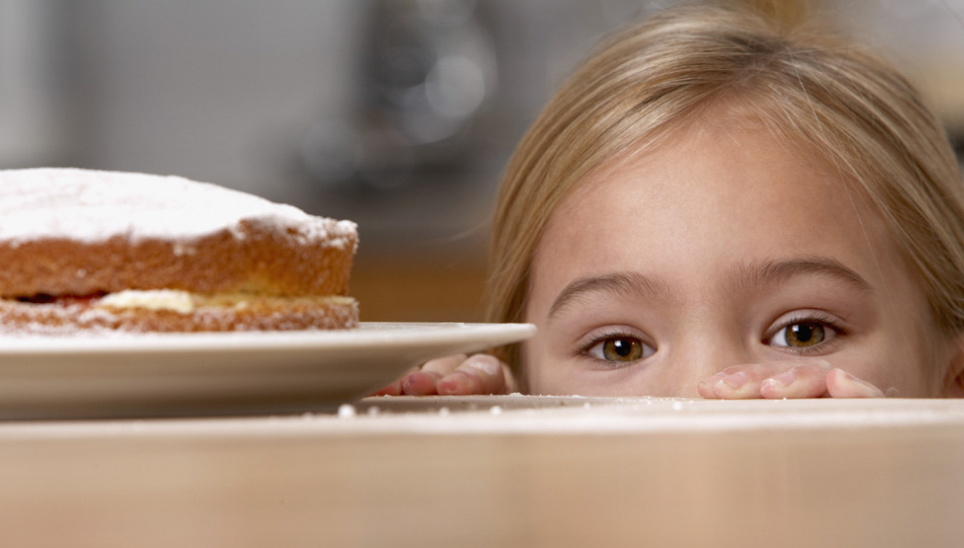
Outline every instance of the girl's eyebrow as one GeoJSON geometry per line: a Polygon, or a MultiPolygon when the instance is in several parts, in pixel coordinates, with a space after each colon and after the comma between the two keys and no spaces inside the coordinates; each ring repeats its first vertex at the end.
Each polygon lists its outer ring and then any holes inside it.
{"type": "Polygon", "coordinates": [[[597,292],[612,293],[623,296],[646,297],[653,299],[664,299],[674,293],[669,285],[663,279],[636,272],[617,272],[607,274],[578,279],[568,284],[557,296],[550,307],[547,318],[551,319],[563,309],[588,294],[597,292]]]}
{"type": "MultiPolygon", "coordinates": [[[[764,262],[741,267],[737,274],[721,285],[735,291],[742,291],[785,283],[793,277],[804,275],[815,275],[824,276],[851,286],[855,290],[866,293],[874,292],[871,284],[856,272],[833,258],[815,257],[764,262]]],[[[641,297],[653,300],[664,300],[677,293],[664,279],[637,272],[616,272],[573,280],[557,296],[550,307],[548,314],[550,320],[561,311],[591,293],[609,293],[629,297],[641,297]]]]}
{"type": "Polygon", "coordinates": [[[856,272],[835,259],[824,257],[807,257],[777,261],[769,261],[757,264],[752,264],[741,269],[731,289],[740,289],[755,288],[783,283],[796,276],[805,275],[818,275],[828,277],[852,286],[855,290],[866,293],[872,293],[873,289],[870,283],[856,272]]]}

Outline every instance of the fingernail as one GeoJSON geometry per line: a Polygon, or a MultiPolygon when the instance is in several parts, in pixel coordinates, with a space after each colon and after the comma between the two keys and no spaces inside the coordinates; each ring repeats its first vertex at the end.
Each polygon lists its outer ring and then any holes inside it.
{"type": "Polygon", "coordinates": [[[718,373],[700,381],[699,386],[707,389],[719,383],[726,375],[722,373],[718,373]]]}
{"type": "Polygon", "coordinates": [[[468,393],[468,389],[470,381],[469,374],[464,371],[459,370],[455,370],[438,381],[437,386],[438,393],[441,395],[458,395],[468,393]]]}
{"type": "Polygon", "coordinates": [[[836,369],[833,371],[839,371],[847,382],[852,383],[864,389],[864,392],[855,396],[856,397],[888,397],[888,395],[882,390],[868,381],[861,379],[846,371],[841,369],[836,369]]]}
{"type": "Polygon", "coordinates": [[[448,377],[448,376],[437,382],[437,392],[441,395],[449,395],[458,394],[460,387],[460,383],[454,379],[448,377]]]}
{"type": "Polygon", "coordinates": [[[725,377],[720,381],[730,387],[735,389],[739,389],[747,383],[748,379],[745,373],[739,372],[725,377]]]}
{"type": "Polygon", "coordinates": [[[493,376],[500,372],[500,364],[496,358],[488,355],[481,354],[470,357],[466,360],[464,364],[481,371],[488,375],[493,376]]]}
{"type": "Polygon", "coordinates": [[[850,373],[845,370],[840,369],[847,380],[864,387],[870,388],[879,392],[879,388],[869,382],[859,378],[850,373]]]}
{"type": "Polygon", "coordinates": [[[769,379],[785,387],[791,385],[796,379],[796,371],[792,369],[775,376],[774,376],[769,379]]]}

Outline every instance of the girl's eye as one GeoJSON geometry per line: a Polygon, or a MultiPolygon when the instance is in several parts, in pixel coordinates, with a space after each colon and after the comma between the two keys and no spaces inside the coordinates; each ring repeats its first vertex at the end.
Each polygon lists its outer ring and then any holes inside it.
{"type": "Polygon", "coordinates": [[[614,335],[596,341],[587,349],[587,353],[591,356],[601,360],[612,362],[630,362],[642,359],[648,357],[654,353],[655,349],[644,343],[639,339],[635,337],[622,335],[614,335]]]}
{"type": "Polygon", "coordinates": [[[802,320],[788,324],[777,331],[770,341],[772,345],[798,349],[806,349],[820,344],[830,340],[836,333],[833,328],[821,321],[809,320],[802,320]]]}

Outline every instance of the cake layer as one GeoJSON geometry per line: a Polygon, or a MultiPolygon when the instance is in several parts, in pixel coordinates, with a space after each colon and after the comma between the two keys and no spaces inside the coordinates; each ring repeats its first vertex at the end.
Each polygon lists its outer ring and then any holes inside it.
{"type": "Polygon", "coordinates": [[[347,297],[266,297],[238,295],[212,295],[171,294],[153,299],[132,297],[129,293],[111,303],[111,295],[86,298],[70,298],[39,303],[0,298],[0,333],[68,335],[81,331],[158,332],[199,332],[277,330],[341,329],[356,327],[358,323],[358,306],[354,299],[347,297]],[[185,306],[185,295],[191,305],[185,306]]]}
{"type": "Polygon", "coordinates": [[[120,235],[103,242],[80,242],[63,239],[42,239],[14,245],[0,240],[0,297],[16,297],[46,294],[50,295],[108,293],[129,289],[178,289],[201,293],[232,292],[247,292],[277,295],[343,295],[347,293],[355,247],[332,246],[321,243],[305,245],[283,233],[279,234],[255,221],[242,221],[234,231],[225,230],[190,242],[143,239],[133,242],[120,235]]]}
{"type": "Polygon", "coordinates": [[[174,289],[202,293],[246,292],[267,295],[327,296],[347,294],[350,271],[357,242],[357,228],[354,223],[311,216],[294,207],[270,202],[258,197],[212,185],[174,177],[68,169],[0,170],[0,297],[32,297],[39,294],[56,295],[113,293],[128,289],[174,289]]]}

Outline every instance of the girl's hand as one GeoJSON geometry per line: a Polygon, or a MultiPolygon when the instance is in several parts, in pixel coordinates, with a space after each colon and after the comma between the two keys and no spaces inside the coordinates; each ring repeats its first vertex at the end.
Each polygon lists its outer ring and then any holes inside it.
{"type": "Polygon", "coordinates": [[[474,395],[509,394],[518,391],[517,385],[509,367],[491,355],[477,354],[470,356],[459,354],[435,359],[427,362],[419,368],[413,368],[401,378],[373,395],[411,395],[415,396],[436,395],[474,395]]]}
{"type": "Polygon", "coordinates": [[[698,389],[701,396],[708,399],[746,399],[763,398],[770,399],[817,398],[821,397],[852,398],[886,397],[884,393],[877,387],[821,360],[807,362],[793,361],[732,366],[700,382],[698,389]]]}

